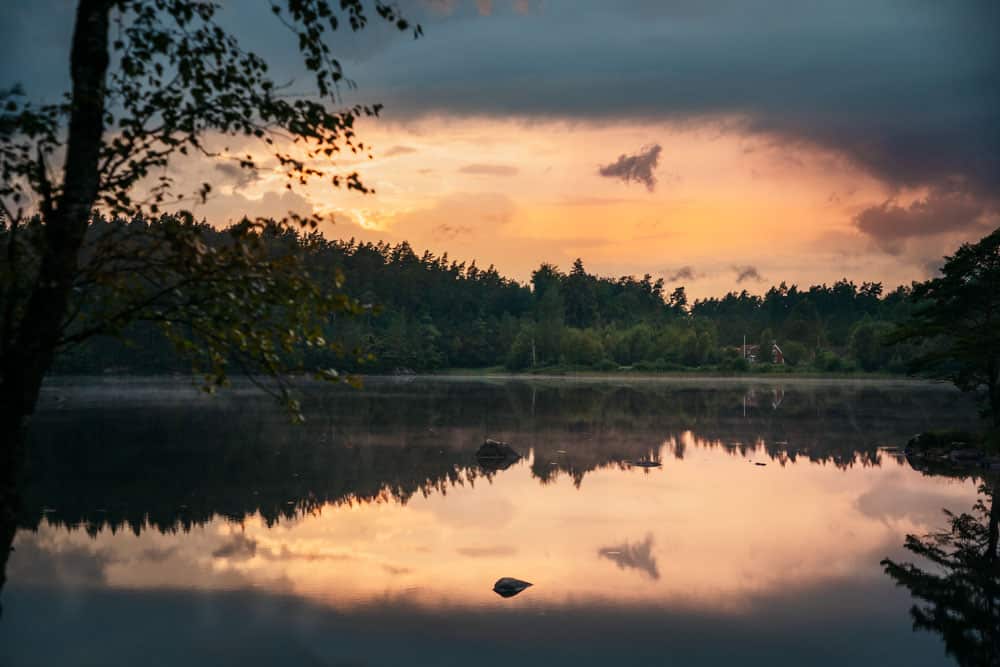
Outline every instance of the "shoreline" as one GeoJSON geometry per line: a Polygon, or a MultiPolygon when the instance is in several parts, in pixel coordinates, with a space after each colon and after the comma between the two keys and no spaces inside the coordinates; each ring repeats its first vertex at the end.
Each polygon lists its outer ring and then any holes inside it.
{"type": "MultiPolygon", "coordinates": [[[[680,371],[657,372],[585,371],[568,371],[525,373],[511,372],[480,372],[475,369],[451,369],[440,373],[386,374],[358,375],[362,382],[385,383],[405,383],[414,381],[433,382],[515,381],[519,382],[666,383],[714,383],[731,385],[740,383],[821,384],[827,383],[846,384],[901,385],[957,389],[949,382],[927,378],[871,373],[747,373],[731,374],[712,372],[680,371]]],[[[94,386],[110,384],[146,384],[150,383],[198,385],[201,377],[189,374],[62,374],[47,376],[42,389],[88,384],[94,386]]],[[[329,383],[309,377],[299,375],[288,377],[295,384],[306,384],[318,386],[337,386],[345,383],[329,383]]],[[[220,388],[221,393],[251,382],[245,374],[230,375],[232,386],[220,388]]]]}

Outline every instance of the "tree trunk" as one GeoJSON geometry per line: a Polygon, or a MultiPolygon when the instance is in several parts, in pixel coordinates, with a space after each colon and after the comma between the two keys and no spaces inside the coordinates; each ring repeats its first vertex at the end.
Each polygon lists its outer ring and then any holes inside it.
{"type": "MultiPolygon", "coordinates": [[[[12,433],[3,432],[4,437],[14,439],[9,444],[6,440],[2,453],[3,457],[0,470],[0,593],[6,580],[6,565],[13,546],[19,510],[19,500],[16,481],[21,465],[21,456],[24,452],[25,422],[21,420],[19,429],[12,433]]],[[[6,405],[0,409],[0,417],[6,425],[8,419],[6,405]]],[[[0,617],[2,617],[2,601],[0,601],[0,617]]]]}
{"type": "MultiPolygon", "coordinates": [[[[16,481],[23,456],[28,418],[34,411],[43,379],[52,362],[60,336],[77,266],[78,256],[96,198],[99,183],[98,168],[103,136],[106,75],[109,61],[108,37],[111,0],[80,0],[77,8],[71,54],[72,94],[62,193],[52,205],[52,214],[45,219],[45,244],[37,278],[16,331],[13,345],[5,350],[0,365],[0,448],[0,513],[0,549],[0,567],[5,566],[13,538],[17,504],[16,481]]],[[[0,571],[0,586],[4,577],[0,571]]]]}
{"type": "Polygon", "coordinates": [[[108,52],[109,0],[79,0],[71,53],[72,97],[62,193],[54,203],[51,218],[45,220],[45,245],[36,282],[28,299],[11,348],[3,353],[0,397],[4,405],[2,430],[6,445],[16,446],[17,435],[23,427],[22,420],[33,412],[43,378],[51,364],[60,335],[77,266],[77,260],[97,194],[98,184],[98,165],[102,143],[106,74],[109,58],[108,52]]]}
{"type": "Polygon", "coordinates": [[[991,414],[994,428],[1000,432],[1000,376],[1000,370],[992,363],[989,370],[988,388],[991,414]]]}
{"type": "Polygon", "coordinates": [[[989,492],[990,502],[990,511],[988,529],[988,561],[991,567],[996,567],[1000,554],[998,554],[998,546],[1000,546],[1000,506],[997,502],[995,494],[1000,490],[999,485],[995,484],[989,492]]]}

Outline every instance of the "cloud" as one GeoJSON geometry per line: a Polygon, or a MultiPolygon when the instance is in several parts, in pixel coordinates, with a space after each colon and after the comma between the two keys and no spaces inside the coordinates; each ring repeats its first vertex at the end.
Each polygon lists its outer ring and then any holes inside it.
{"type": "Polygon", "coordinates": [[[621,179],[625,183],[633,181],[645,184],[646,188],[651,192],[655,189],[656,178],[653,172],[657,166],[662,148],[658,143],[643,148],[637,153],[633,155],[621,154],[615,162],[599,167],[599,174],[604,177],[621,179]]]}
{"type": "Polygon", "coordinates": [[[696,280],[703,275],[697,272],[691,265],[684,265],[669,273],[666,279],[669,282],[674,282],[682,280],[691,281],[696,280]]]}
{"type": "Polygon", "coordinates": [[[313,213],[313,207],[309,201],[299,194],[289,191],[279,192],[267,192],[259,199],[252,199],[240,194],[210,196],[206,202],[191,207],[192,212],[197,219],[205,219],[210,223],[219,225],[240,220],[245,216],[251,218],[259,217],[280,219],[288,216],[289,212],[294,212],[300,215],[309,215],[313,213]]]}
{"type": "Polygon", "coordinates": [[[230,181],[235,190],[239,190],[259,180],[259,173],[254,169],[246,169],[233,162],[219,162],[214,165],[215,171],[221,174],[230,181]]]}
{"type": "Polygon", "coordinates": [[[636,569],[643,573],[651,579],[658,580],[660,576],[656,560],[652,553],[653,536],[649,533],[642,542],[626,543],[616,546],[601,548],[598,552],[599,557],[606,558],[616,563],[620,569],[636,569]]]}
{"type": "Polygon", "coordinates": [[[403,145],[395,145],[387,149],[383,154],[384,157],[392,157],[394,156],[408,154],[417,152],[417,149],[403,145]]]}
{"type": "Polygon", "coordinates": [[[457,553],[464,556],[472,558],[482,558],[497,557],[512,556],[517,553],[517,549],[509,546],[497,546],[493,547],[468,547],[456,549],[457,553]]]}
{"type": "Polygon", "coordinates": [[[738,284],[747,281],[763,282],[763,279],[756,267],[751,265],[745,265],[741,266],[737,265],[732,267],[734,272],[737,274],[736,281],[738,284]]]}
{"type": "Polygon", "coordinates": [[[990,215],[989,205],[986,201],[972,196],[966,191],[951,189],[935,188],[924,198],[902,206],[891,200],[866,208],[855,216],[853,221],[858,230],[872,239],[883,250],[891,254],[899,254],[905,241],[909,239],[985,229],[987,219],[990,215]]]}
{"type": "Polygon", "coordinates": [[[474,231],[470,226],[464,225],[460,225],[440,224],[435,229],[438,237],[452,240],[460,236],[468,235],[474,231]]]}
{"type": "Polygon", "coordinates": [[[1000,78],[1000,46],[989,28],[1000,20],[1000,4],[983,0],[960,3],[919,3],[904,8],[892,0],[850,0],[826,4],[779,0],[755,8],[753,21],[739,2],[700,3],[697,10],[681,10],[677,3],[607,3],[579,0],[571,23],[558,11],[539,12],[528,18],[496,13],[490,22],[432,18],[435,38],[417,46],[419,57],[410,56],[411,68],[391,66],[415,48],[399,40],[378,59],[366,84],[371,100],[383,101],[393,115],[513,116],[605,122],[687,122],[714,118],[742,131],[825,147],[844,155],[890,185],[913,187],[929,185],[957,173],[977,192],[987,192],[1000,181],[1000,154],[996,120],[1000,88],[989,83],[1000,78]],[[425,81],[435,81],[434,94],[428,96],[425,81]],[[932,44],[936,58],[926,59],[932,44]]]}
{"type": "Polygon", "coordinates": [[[493,164],[478,164],[466,164],[457,170],[461,173],[479,175],[502,176],[511,176],[516,175],[520,170],[516,167],[507,165],[493,164]]]}
{"type": "Polygon", "coordinates": [[[429,207],[408,212],[401,215],[392,223],[391,229],[394,234],[402,238],[437,238],[442,232],[454,238],[461,236],[471,236],[482,230],[491,230],[496,226],[508,223],[514,215],[514,206],[511,200],[505,195],[493,193],[458,193],[439,199],[429,207]]]}

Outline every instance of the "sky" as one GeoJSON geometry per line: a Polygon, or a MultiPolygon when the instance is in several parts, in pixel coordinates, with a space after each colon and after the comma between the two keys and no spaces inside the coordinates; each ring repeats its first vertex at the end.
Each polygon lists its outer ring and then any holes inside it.
{"type": "MultiPolygon", "coordinates": [[[[650,274],[699,298],[742,289],[760,293],[779,281],[804,285],[847,279],[898,285],[932,276],[942,256],[1000,226],[1000,45],[1000,5],[994,2],[909,0],[774,1],[700,0],[408,0],[399,7],[425,30],[420,40],[375,24],[363,33],[338,35],[332,44],[357,88],[341,92],[345,104],[378,102],[386,105],[381,119],[361,122],[358,136],[372,147],[372,160],[339,160],[332,167],[360,173],[375,194],[350,193],[317,183],[288,194],[278,169],[249,178],[224,163],[205,160],[175,166],[181,180],[213,182],[217,194],[194,211],[217,225],[249,214],[321,213],[327,236],[410,243],[416,248],[498,269],[522,281],[543,261],[567,270],[578,256],[590,272],[613,276],[650,274]]],[[[18,82],[36,99],[51,99],[68,86],[68,45],[74,4],[69,0],[7,0],[0,30],[0,88],[18,82]]],[[[273,19],[264,0],[226,0],[222,19],[244,45],[271,61],[275,78],[309,92],[292,40],[273,19]]],[[[269,164],[260,146],[246,148],[269,164]]]]}

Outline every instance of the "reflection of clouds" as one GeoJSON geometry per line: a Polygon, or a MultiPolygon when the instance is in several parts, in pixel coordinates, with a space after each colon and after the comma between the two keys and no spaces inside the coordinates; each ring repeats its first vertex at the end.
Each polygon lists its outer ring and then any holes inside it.
{"type": "Polygon", "coordinates": [[[143,550],[138,556],[138,560],[154,563],[161,563],[173,557],[178,551],[177,545],[166,548],[151,547],[143,550]]]}
{"type": "Polygon", "coordinates": [[[660,576],[655,557],[652,553],[653,541],[653,535],[648,533],[643,541],[634,543],[624,543],[618,546],[607,547],[601,548],[598,552],[599,556],[610,560],[616,563],[620,569],[637,569],[653,580],[658,580],[660,576]]]}
{"type": "Polygon", "coordinates": [[[349,554],[336,552],[291,550],[286,544],[282,544],[276,549],[261,543],[256,539],[247,537],[242,533],[237,533],[232,536],[232,540],[215,549],[212,553],[213,558],[234,561],[242,561],[251,559],[255,557],[270,561],[309,561],[332,560],[348,560],[356,557],[349,554]]]}
{"type": "Polygon", "coordinates": [[[14,550],[8,565],[7,578],[20,584],[27,584],[47,586],[72,586],[105,584],[107,580],[107,566],[117,560],[110,553],[102,550],[95,551],[84,546],[72,544],[54,545],[43,545],[37,536],[21,533],[15,543],[14,550]]]}
{"type": "Polygon", "coordinates": [[[257,541],[251,538],[247,538],[243,533],[238,533],[234,535],[232,540],[216,549],[212,552],[212,557],[216,558],[232,560],[247,560],[254,557],[257,551],[257,541]]]}
{"type": "Polygon", "coordinates": [[[956,499],[954,495],[932,491],[926,488],[916,488],[906,485],[901,475],[896,475],[890,479],[875,485],[857,497],[855,506],[861,514],[872,519],[887,523],[893,521],[908,520],[919,526],[933,526],[941,523],[943,510],[955,505],[956,499]]]}

